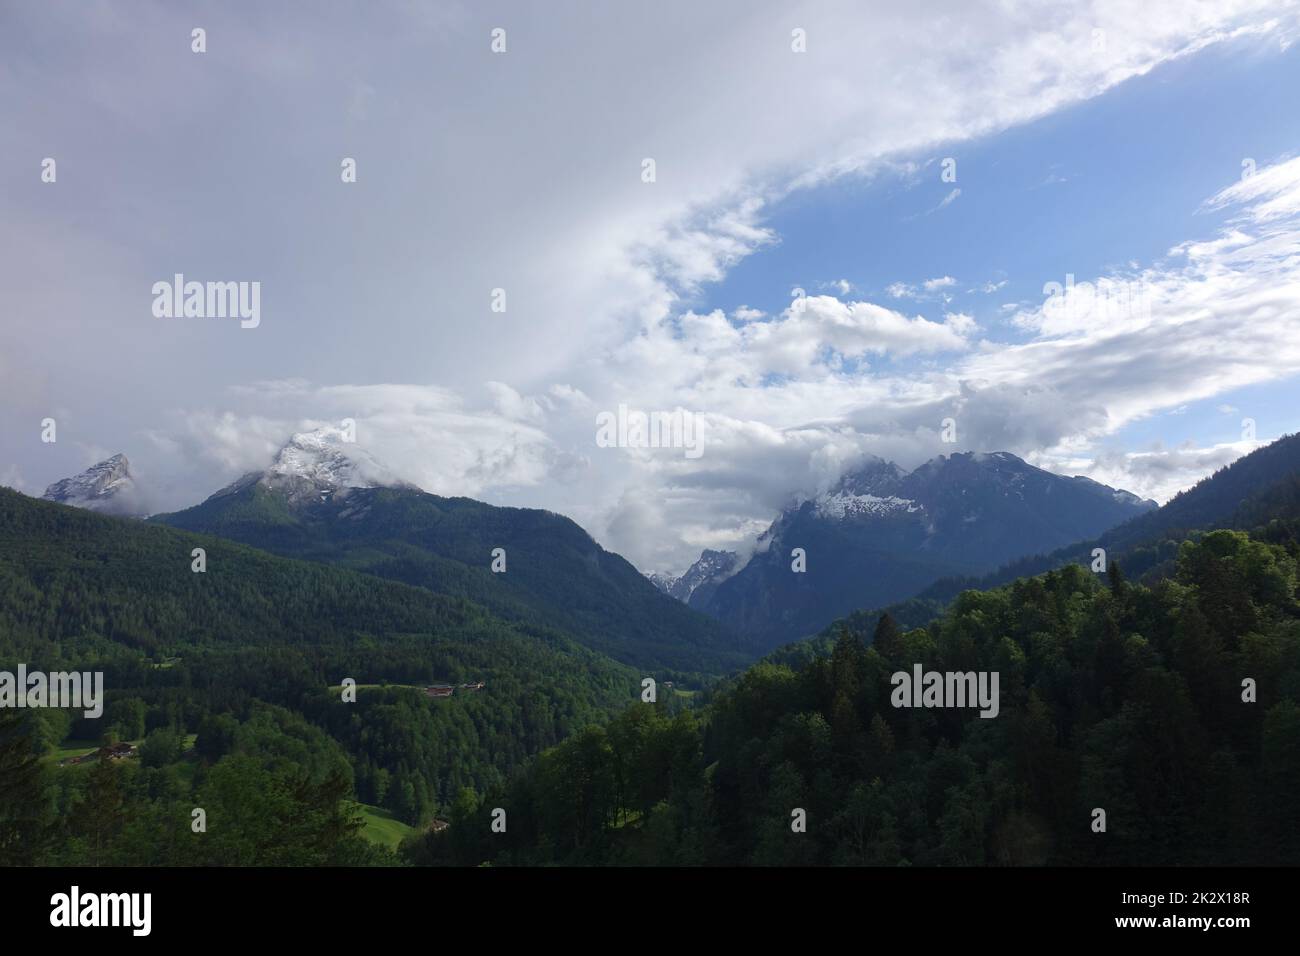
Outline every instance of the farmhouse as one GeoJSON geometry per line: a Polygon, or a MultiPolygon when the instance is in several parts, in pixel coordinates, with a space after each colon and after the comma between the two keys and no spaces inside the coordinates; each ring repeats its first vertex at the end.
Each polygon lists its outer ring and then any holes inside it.
{"type": "Polygon", "coordinates": [[[137,748],[129,743],[118,743],[111,746],[102,748],[100,752],[100,756],[106,756],[112,759],[121,759],[135,755],[137,748]]]}
{"type": "Polygon", "coordinates": [[[468,691],[480,691],[486,684],[482,681],[478,681],[476,682],[468,682],[461,685],[461,689],[468,691]]]}
{"type": "Polygon", "coordinates": [[[75,759],[71,762],[85,762],[102,759],[119,760],[137,755],[137,748],[130,743],[121,742],[103,746],[94,752],[75,759]]]}
{"type": "Polygon", "coordinates": [[[453,685],[445,684],[433,684],[425,688],[425,693],[428,698],[444,698],[452,696],[455,689],[453,685]]]}

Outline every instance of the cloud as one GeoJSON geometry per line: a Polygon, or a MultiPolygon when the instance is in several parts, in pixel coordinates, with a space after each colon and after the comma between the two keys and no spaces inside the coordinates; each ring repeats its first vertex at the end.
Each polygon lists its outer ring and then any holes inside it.
{"type": "Polygon", "coordinates": [[[960,188],[955,187],[949,191],[939,203],[931,212],[935,212],[946,207],[959,198],[962,192],[960,188]]]}
{"type": "MultiPolygon", "coordinates": [[[[435,386],[394,384],[355,386],[282,381],[261,383],[232,390],[230,409],[195,409],[174,413],[164,427],[148,431],[143,458],[167,463],[167,473],[156,475],[150,489],[170,509],[194,503],[195,488],[206,496],[245,472],[264,469],[293,433],[338,423],[347,417],[355,421],[357,447],[401,479],[440,495],[482,496],[495,489],[573,480],[583,467],[580,458],[556,448],[543,429],[546,400],[524,396],[502,383],[486,383],[481,403],[472,406],[457,394],[435,386]],[[270,406],[278,411],[272,417],[253,410],[270,406]]],[[[557,385],[548,395],[554,406],[571,410],[587,401],[579,390],[557,385]]]]}
{"type": "Polygon", "coordinates": [[[1155,408],[1283,372],[1293,355],[1267,344],[1291,302],[1284,264],[1293,195],[1272,190],[1267,169],[1206,209],[1207,216],[1239,210],[1236,232],[1177,252],[1183,271],[1142,274],[1179,312],[1138,327],[1040,315],[1024,319],[1029,342],[985,352],[970,315],[910,315],[846,293],[808,298],[804,312],[754,300],[743,312],[695,314],[699,293],[748,257],[780,245],[767,212],[795,192],[917,168],[916,158],[1047,116],[1244,30],[1284,41],[1295,34],[1294,14],[1254,0],[1154,0],[1139,6],[1055,1],[981,8],[956,0],[870,9],[846,0],[788,5],[723,0],[620,7],[618,16],[592,17],[587,9],[508,2],[487,18],[471,3],[373,5],[363,10],[288,3],[208,11],[209,54],[189,53],[190,13],[168,6],[26,4],[10,12],[0,39],[0,102],[11,156],[40,156],[58,148],[59,185],[31,182],[0,192],[1,279],[12,321],[0,330],[0,461],[38,484],[69,474],[78,446],[38,447],[31,423],[54,411],[81,445],[128,451],[178,505],[195,500],[241,469],[259,466],[302,423],[353,417],[375,457],[425,488],[565,510],[633,558],[684,566],[695,546],[760,522],[789,490],[811,488],[870,448],[911,459],[928,454],[940,412],[959,410],[970,442],[1087,441],[1155,408]],[[593,447],[592,416],[625,400],[647,409],[697,408],[714,436],[702,460],[593,447]],[[201,279],[261,281],[263,321],[257,330],[150,317],[148,288],[178,270],[201,279]],[[1203,314],[1225,313],[1224,367],[1207,367],[1173,331],[1204,348],[1203,314]],[[636,497],[658,501],[659,524],[615,520],[636,497]],[[510,53],[489,55],[486,35],[500,21],[510,29],[510,53]],[[808,29],[809,53],[790,53],[787,22],[808,29]],[[341,157],[357,158],[358,182],[340,183],[341,157]],[[494,288],[508,291],[508,312],[490,311],[494,288]],[[656,181],[641,181],[644,157],[656,159],[656,181]],[[1093,28],[1106,31],[1106,50],[1092,49],[1093,28]],[[1258,279],[1273,256],[1273,287],[1258,279]]]}
{"type": "Polygon", "coordinates": [[[1241,441],[1201,447],[1189,442],[1170,449],[1158,444],[1153,448],[1136,451],[1107,450],[1098,452],[1094,457],[1046,459],[1035,463],[1065,474],[1082,473],[1105,484],[1124,488],[1142,497],[1165,501],[1205,477],[1266,443],[1262,441],[1241,441]]]}
{"type": "Polygon", "coordinates": [[[17,491],[24,491],[27,487],[26,481],[22,478],[20,470],[17,465],[11,465],[2,472],[0,472],[0,486],[10,488],[17,491]]]}
{"type": "Polygon", "coordinates": [[[738,330],[720,314],[683,316],[681,324],[650,329],[607,367],[621,379],[632,368],[646,369],[646,402],[685,398],[709,414],[711,443],[699,464],[667,459],[646,464],[644,474],[623,476],[647,496],[654,489],[672,489],[660,509],[695,528],[691,541],[723,541],[726,532],[804,494],[813,494],[869,452],[909,466],[954,449],[939,442],[942,419],[956,419],[959,450],[1008,450],[1054,471],[1088,476],[1160,501],[1257,445],[1252,441],[1123,452],[1103,451],[1126,426],[1160,413],[1181,414],[1195,402],[1300,372],[1300,340],[1293,333],[1294,315],[1300,314],[1300,216],[1257,215],[1251,203],[1271,205],[1300,177],[1300,159],[1256,175],[1271,185],[1223,206],[1230,218],[1213,238],[1179,245],[1160,263],[1108,275],[1079,278],[1053,302],[1019,310],[1027,340],[971,345],[978,323],[966,313],[946,313],[943,323],[907,316],[874,303],[810,297],[802,314],[789,310],[777,319],[738,330]],[[945,365],[872,368],[836,361],[836,356],[945,356],[945,365]],[[701,515],[708,515],[712,534],[703,533],[701,515]]]}

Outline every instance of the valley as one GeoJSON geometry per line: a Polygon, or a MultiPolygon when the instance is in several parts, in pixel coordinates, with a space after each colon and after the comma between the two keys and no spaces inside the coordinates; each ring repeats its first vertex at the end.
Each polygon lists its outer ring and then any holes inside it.
{"type": "MultiPolygon", "coordinates": [[[[269,471],[249,475],[194,508],[145,520],[112,516],[112,491],[79,495],[77,509],[0,489],[0,665],[30,661],[104,675],[104,717],[41,708],[0,713],[0,765],[28,788],[51,788],[44,840],[27,843],[45,861],[78,859],[92,840],[105,861],[191,865],[215,858],[324,864],[533,863],[987,862],[991,846],[1014,862],[1091,859],[1076,839],[1064,837],[1063,781],[1088,801],[1091,749],[1150,713],[1154,694],[1208,735],[1202,747],[1154,755],[1122,743],[1112,770],[1147,797],[1141,769],[1152,761],[1265,772],[1256,754],[1288,726],[1291,673],[1300,673],[1295,576],[1300,440],[1293,435],[1244,458],[1159,510],[1117,491],[1036,471],[1011,455],[952,456],[908,475],[881,461],[779,516],[748,563],[710,551],[686,576],[653,582],[560,516],[436,497],[396,482],[375,483],[385,470],[328,436],[296,436],[269,471]],[[925,792],[942,780],[979,792],[999,823],[975,843],[947,843],[956,796],[931,796],[907,812],[909,787],[925,792]],[[1016,762],[1045,722],[1059,728],[1050,777],[1021,777],[1001,810],[987,747],[1016,762]],[[810,639],[784,644],[770,625],[736,649],[729,627],[692,608],[750,607],[735,594],[774,581],[749,610],[810,639]],[[268,803],[268,830],[232,833],[194,856],[187,803],[230,825],[253,804],[268,803]],[[1054,552],[1017,558],[980,583],[968,573],[1015,553],[1004,527],[1020,527],[1019,544],[1101,530],[1054,552]],[[789,845],[753,813],[778,812],[783,799],[812,812],[814,840],[789,845]],[[1263,722],[1227,710],[1220,692],[1247,673],[1269,702],[1263,722]],[[808,545],[807,592],[790,592],[787,544],[808,545]],[[482,829],[488,807],[513,807],[504,843],[482,829]],[[962,706],[942,706],[927,680],[970,685],[962,706]],[[1087,568],[1098,543],[1115,566],[1102,576],[1087,568]],[[507,572],[490,571],[492,546],[511,555],[507,572]],[[1225,574],[1242,576],[1231,600],[1214,581],[1225,574]],[[207,553],[203,575],[189,561],[195,546],[207,553]],[[987,533],[970,513],[999,515],[987,533]],[[875,594],[902,596],[869,610],[875,594]]],[[[1160,852],[1136,831],[1101,860],[1160,852]]],[[[94,489],[96,477],[60,486],[94,489]]],[[[1287,832],[1281,817],[1261,832],[1287,832]]]]}

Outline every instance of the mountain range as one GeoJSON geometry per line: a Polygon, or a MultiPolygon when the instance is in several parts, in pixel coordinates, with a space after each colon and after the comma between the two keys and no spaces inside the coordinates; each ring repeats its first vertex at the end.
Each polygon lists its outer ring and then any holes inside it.
{"type": "Polygon", "coordinates": [[[602,548],[572,520],[549,511],[492,506],[469,498],[436,496],[400,481],[344,437],[338,428],[295,434],[267,470],[249,473],[194,507],[150,519],[159,523],[242,542],[279,555],[327,562],[472,601],[509,621],[537,623],[562,630],[578,642],[625,664],[718,674],[744,663],[747,657],[722,625],[661,593],[624,558],[602,548]]]}
{"type": "MultiPolygon", "coordinates": [[[[472,601],[505,620],[559,629],[579,643],[625,664],[699,673],[724,673],[786,642],[810,635],[854,610],[902,601],[939,581],[983,575],[1011,562],[1085,540],[1157,507],[1155,503],[1082,477],[1065,477],[1041,470],[1006,452],[942,455],[909,472],[884,459],[870,458],[825,492],[783,510],[743,560],[735,551],[706,550],[682,576],[643,575],[624,559],[602,548],[572,520],[548,511],[493,506],[468,498],[435,496],[399,479],[335,427],[292,435],[267,468],[246,474],[193,507],[148,520],[237,541],[283,556],[326,562],[472,601]]],[[[125,455],[117,455],[49,488],[47,499],[116,514],[135,514],[136,490],[125,455]]]]}
{"type": "MultiPolygon", "coordinates": [[[[34,732],[45,744],[110,737],[139,744],[176,779],[167,808],[148,809],[155,797],[131,788],[130,819],[157,812],[138,833],[186,821],[189,807],[239,799],[223,811],[230,820],[289,791],[310,803],[332,767],[347,771],[320,799],[336,802],[340,793],[412,825],[450,818],[453,832],[470,833],[510,785],[536,797],[545,829],[570,818],[589,778],[652,821],[659,801],[681,800],[683,820],[706,806],[720,835],[717,860],[766,859],[771,847],[750,833],[789,803],[785,767],[796,760],[806,788],[827,780],[850,795],[867,773],[898,791],[889,797],[893,817],[924,809],[925,820],[907,827],[909,860],[961,863],[945,836],[965,815],[939,739],[964,740],[962,715],[901,714],[882,706],[889,670],[916,659],[1004,673],[1006,736],[974,735],[962,766],[1021,767],[1031,785],[1075,724],[1052,724],[1052,714],[1093,727],[1072,760],[1113,753],[1118,763],[1093,782],[1166,766],[1164,742],[1201,740],[1212,729],[1215,747],[1242,746],[1223,766],[1224,781],[1295,736],[1286,699],[1269,706],[1262,742],[1252,711],[1236,712],[1235,674],[1257,674],[1263,700],[1296,687],[1294,561],[1300,557],[1300,436],[1288,436],[1227,466],[1161,508],[1085,479],[1061,478],[1006,454],[945,456],[907,473],[889,463],[871,460],[827,491],[783,511],[748,562],[720,550],[658,587],[560,515],[432,496],[396,479],[333,429],[296,435],[265,467],[176,514],[135,521],[94,512],[128,489],[125,460],[55,486],[80,509],[0,489],[0,667],[31,661],[104,671],[109,690],[103,725],[59,710],[37,713],[34,732]],[[763,632],[738,648],[726,625],[692,605],[714,606],[769,587],[762,599],[795,612],[780,622],[813,635],[826,606],[789,600],[788,579],[811,592],[844,581],[849,614],[825,621],[821,634],[776,651],[732,682],[710,681],[782,638],[763,632]],[[872,579],[818,575],[835,548],[851,568],[973,567],[1019,554],[988,574],[945,576],[898,605],[868,603],[872,579]],[[1089,537],[1028,557],[1022,549],[1130,516],[1089,537]],[[1104,578],[1088,568],[1091,549],[1105,547],[1126,572],[1104,578]],[[634,707],[647,672],[662,681],[659,707],[634,707]],[[1125,715],[1175,715],[1161,734],[1125,715]],[[1033,734],[1035,761],[1019,760],[1019,734],[1033,734]],[[442,700],[422,692],[431,681],[459,689],[442,700]],[[791,571],[789,551],[804,548],[807,571],[791,571]],[[360,697],[340,697],[340,680],[355,677],[360,697]],[[1190,699],[1204,724],[1176,716],[1190,699]],[[206,571],[195,574],[193,550],[206,549],[206,571]],[[506,569],[492,571],[492,549],[505,550],[506,569]],[[1152,654],[1178,670],[1166,681],[1152,654]]],[[[1034,835],[1042,826],[1066,834],[1075,811],[1056,806],[1056,783],[1040,793],[1037,823],[1017,822],[1014,860],[1039,861],[1079,849],[1061,837],[1054,850],[1034,835]]],[[[49,860],[67,864],[82,853],[92,822],[71,810],[82,803],[75,770],[31,805],[54,806],[67,836],[49,860]]],[[[226,847],[193,858],[193,841],[123,834],[111,860],[142,863],[165,851],[174,863],[227,862],[226,847]]],[[[1272,788],[1240,821],[1269,817],[1291,785],[1261,763],[1272,788]]],[[[886,827],[878,847],[852,851],[863,859],[898,863],[901,851],[886,827]]],[[[433,829],[409,860],[443,861],[449,849],[433,829]]],[[[281,806],[276,828],[316,818],[308,805],[281,806]]],[[[690,847],[692,830],[670,832],[663,860],[688,860],[674,847],[690,847]]],[[[457,843],[468,861],[490,859],[496,844],[457,843]]],[[[1209,756],[1181,751],[1179,768],[1210,767],[1209,756]]],[[[550,837],[511,863],[550,853],[550,837]]],[[[832,836],[820,851],[828,859],[848,845],[832,836]]],[[[1168,790],[1158,779],[1137,787],[1155,796],[1168,790]]],[[[296,838],[255,852],[301,848],[296,838]]]]}
{"type": "Polygon", "coordinates": [[[750,646],[762,651],[814,633],[853,610],[898,601],[943,578],[985,573],[1017,558],[1049,551],[1095,535],[1158,507],[1156,503],[1082,477],[1065,477],[1040,469],[1005,451],[988,454],[962,453],[938,457],[909,472],[883,459],[871,458],[824,493],[785,509],[759,538],[750,559],[743,564],[725,552],[706,552],[669,592],[746,636],[750,646]]]}

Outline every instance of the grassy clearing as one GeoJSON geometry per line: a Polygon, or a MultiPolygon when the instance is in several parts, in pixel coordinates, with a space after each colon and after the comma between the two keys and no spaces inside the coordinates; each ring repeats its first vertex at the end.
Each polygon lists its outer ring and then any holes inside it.
{"type": "Polygon", "coordinates": [[[81,756],[99,749],[100,742],[92,740],[78,740],[70,739],[64,741],[61,745],[41,759],[46,763],[56,765],[62,760],[81,756]]]}
{"type": "MultiPolygon", "coordinates": [[[[49,765],[57,766],[61,761],[83,756],[97,751],[101,745],[100,741],[85,739],[68,739],[42,758],[43,762],[49,765]]],[[[188,734],[184,736],[183,751],[189,756],[195,745],[198,734],[188,734]]],[[[125,741],[138,748],[143,743],[143,739],[125,741]]],[[[73,766],[86,767],[93,766],[93,761],[73,766]]]]}
{"type": "Polygon", "coordinates": [[[365,824],[361,834],[373,842],[395,849],[406,836],[416,833],[416,829],[395,818],[387,809],[364,804],[358,804],[365,824]]]}

